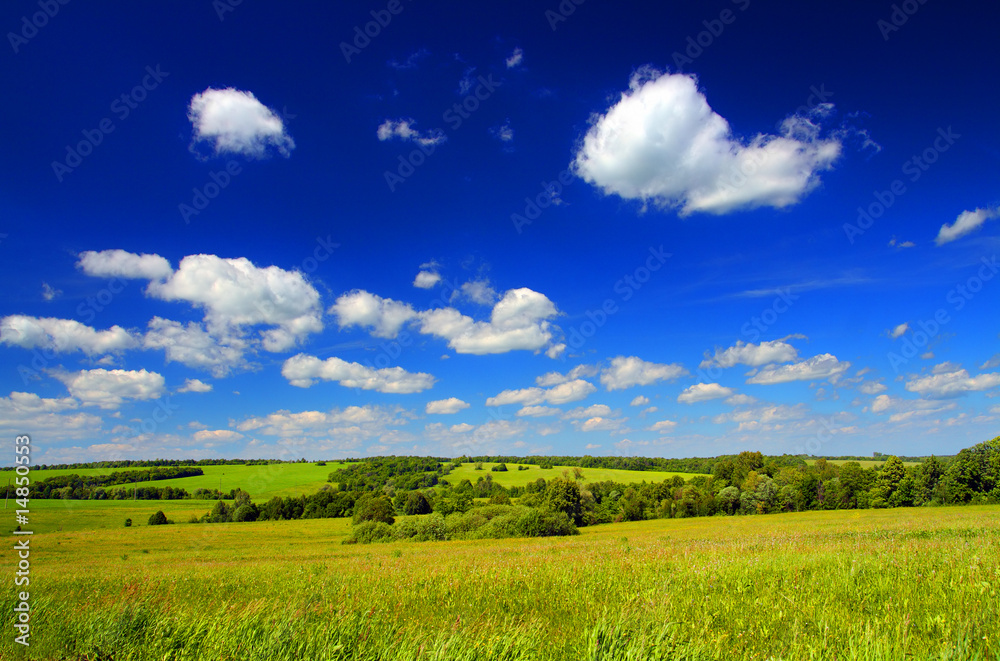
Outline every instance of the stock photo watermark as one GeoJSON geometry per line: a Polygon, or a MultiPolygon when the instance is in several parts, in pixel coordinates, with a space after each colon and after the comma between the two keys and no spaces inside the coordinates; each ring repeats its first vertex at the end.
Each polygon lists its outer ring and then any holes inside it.
{"type": "Polygon", "coordinates": [[[352,60],[371,44],[373,40],[380,36],[383,30],[387,28],[395,17],[402,13],[405,8],[401,0],[389,0],[384,9],[371,10],[370,14],[373,20],[367,22],[362,25],[355,25],[353,32],[353,38],[351,42],[341,41],[339,47],[347,63],[350,64],[352,60]]]}
{"type": "Polygon", "coordinates": [[[900,368],[908,364],[910,360],[920,355],[929,344],[952,319],[951,313],[958,313],[983,290],[986,284],[995,278],[1000,269],[997,256],[983,257],[976,273],[949,290],[945,297],[945,302],[949,305],[938,308],[929,318],[918,320],[912,333],[905,335],[900,350],[887,352],[886,357],[895,373],[899,374],[900,368]]]}
{"type": "MultiPolygon", "coordinates": [[[[30,586],[31,567],[30,563],[31,547],[30,541],[33,531],[24,528],[29,525],[30,507],[29,496],[30,492],[31,440],[29,435],[18,435],[15,439],[15,499],[16,508],[15,513],[16,527],[13,532],[15,538],[14,549],[17,553],[17,563],[14,575],[14,585],[19,588],[26,588],[30,586]]],[[[18,634],[14,639],[15,643],[29,647],[31,611],[30,590],[19,590],[14,601],[14,628],[18,634]]]]}
{"type": "Polygon", "coordinates": [[[16,33],[12,31],[6,35],[15,55],[19,53],[21,48],[31,40],[59,14],[62,7],[69,4],[70,0],[39,0],[37,4],[40,10],[29,15],[22,16],[20,30],[16,33]]]}
{"type": "MultiPolygon", "coordinates": [[[[97,122],[96,128],[82,130],[83,139],[72,145],[68,144],[65,148],[66,154],[62,160],[53,160],[51,166],[57,181],[62,183],[66,175],[70,174],[83,163],[84,159],[91,155],[97,147],[103,143],[106,137],[116,130],[117,126],[110,117],[105,117],[97,122]]],[[[110,103],[109,110],[117,117],[119,122],[124,121],[132,114],[147,97],[149,93],[156,89],[171,73],[162,71],[159,64],[154,67],[149,66],[145,67],[146,74],[137,85],[127,92],[122,94],[110,103]]]]}
{"type": "Polygon", "coordinates": [[[887,42],[892,34],[899,31],[908,21],[912,16],[916,14],[923,5],[926,4],[927,0],[905,0],[901,3],[892,5],[888,19],[880,19],[876,22],[876,26],[879,30],[883,38],[883,40],[887,42]]]}
{"type": "MultiPolygon", "coordinates": [[[[865,206],[857,207],[858,216],[855,223],[844,223],[843,229],[848,240],[852,244],[892,207],[896,201],[908,191],[907,185],[902,178],[897,178],[890,183],[886,189],[873,191],[874,201],[865,206]]],[[[910,183],[915,183],[936,163],[942,154],[950,149],[960,137],[950,126],[946,128],[937,128],[937,135],[929,146],[919,154],[915,154],[901,165],[902,173],[910,183]]]]}
{"type": "MultiPolygon", "coordinates": [[[[685,64],[692,64],[698,58],[721,37],[727,26],[734,24],[738,16],[732,9],[727,8],[722,10],[716,18],[702,20],[702,24],[705,29],[692,36],[687,37],[683,53],[678,51],[672,52],[672,58],[677,71],[682,71],[685,64]]],[[[737,6],[741,12],[745,12],[751,4],[751,0],[731,0],[733,4],[737,6]]]]}

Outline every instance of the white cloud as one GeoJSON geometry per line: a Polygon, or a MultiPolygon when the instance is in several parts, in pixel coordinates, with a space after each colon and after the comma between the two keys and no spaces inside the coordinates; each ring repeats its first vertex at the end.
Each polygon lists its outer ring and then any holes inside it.
{"type": "Polygon", "coordinates": [[[869,409],[876,414],[890,414],[889,422],[894,423],[905,422],[917,417],[924,417],[953,409],[957,406],[953,403],[944,404],[940,402],[922,399],[914,400],[907,400],[883,394],[875,398],[869,409]]]}
{"type": "Polygon", "coordinates": [[[558,405],[581,400],[597,390],[591,383],[584,380],[574,380],[545,389],[537,387],[515,390],[506,390],[493,397],[487,398],[486,406],[502,406],[510,404],[521,404],[527,406],[538,405],[544,403],[558,405]]]}
{"type": "Polygon", "coordinates": [[[646,396],[638,395],[630,402],[630,406],[644,406],[650,403],[650,401],[646,396]]]}
{"type": "MultiPolygon", "coordinates": [[[[607,194],[650,202],[662,207],[679,207],[682,216],[696,211],[723,214],[737,209],[764,206],[783,208],[796,203],[819,184],[818,172],[829,169],[842,151],[838,140],[819,138],[819,128],[809,117],[791,116],[781,123],[781,135],[758,134],[747,142],[734,137],[727,121],[712,110],[693,76],[682,74],[665,74],[645,66],[632,75],[628,91],[604,114],[594,118],[573,163],[578,175],[607,194]]],[[[818,114],[831,109],[826,105],[817,108],[818,114]]]]}
{"type": "Polygon", "coordinates": [[[241,91],[230,87],[223,89],[209,88],[191,98],[188,110],[188,118],[191,122],[193,130],[192,151],[200,141],[211,145],[215,154],[236,153],[253,158],[265,157],[271,147],[287,157],[296,145],[287,132],[282,119],[275,111],[265,106],[249,91],[241,91]]]}
{"type": "Polygon", "coordinates": [[[597,404],[586,407],[578,407],[566,412],[562,417],[567,420],[576,419],[585,419],[595,417],[609,417],[615,414],[609,406],[602,404],[597,404]]]}
{"type": "Polygon", "coordinates": [[[325,360],[305,354],[298,354],[286,360],[282,368],[282,375],[294,386],[308,388],[318,379],[337,382],[345,387],[388,393],[403,394],[418,393],[431,388],[436,380],[432,375],[425,373],[410,373],[399,367],[376,369],[358,363],[348,362],[336,357],[332,357],[325,360]]]}
{"type": "MultiPolygon", "coordinates": [[[[0,398],[0,432],[9,437],[22,434],[27,430],[33,434],[33,443],[37,445],[44,439],[45,444],[64,439],[91,438],[101,432],[102,422],[100,417],[83,412],[63,413],[77,408],[80,404],[72,397],[54,399],[42,398],[34,393],[12,392],[9,397],[0,398]]],[[[39,463],[39,457],[35,456],[32,463],[39,463]]]]}
{"type": "Polygon", "coordinates": [[[647,429],[650,431],[661,432],[669,432],[676,428],[677,424],[675,421],[666,420],[662,420],[655,423],[647,429]]]}
{"type": "Polygon", "coordinates": [[[520,47],[516,47],[513,51],[510,56],[506,58],[505,62],[508,69],[514,68],[518,66],[522,63],[523,59],[523,51],[520,47]]]}
{"type": "Polygon", "coordinates": [[[862,383],[858,386],[858,390],[863,394],[870,395],[876,395],[887,390],[887,387],[883,383],[870,381],[862,383]]]}
{"type": "Polygon", "coordinates": [[[98,331],[91,327],[72,319],[42,318],[19,315],[12,315],[0,319],[0,343],[25,348],[43,348],[59,353],[79,351],[91,356],[121,351],[138,347],[139,341],[126,330],[116,325],[105,331],[98,331]]]}
{"type": "Polygon", "coordinates": [[[49,302],[55,299],[63,294],[63,291],[53,288],[48,282],[42,282],[42,295],[44,300],[49,302]]]}
{"type": "Polygon", "coordinates": [[[489,280],[477,280],[463,283],[458,291],[453,294],[452,299],[461,296],[475,303],[482,305],[494,305],[497,299],[497,293],[490,284],[489,280]]]}
{"type": "Polygon", "coordinates": [[[606,431],[617,431],[622,425],[624,421],[619,419],[609,419],[598,416],[588,419],[579,425],[579,430],[583,432],[606,431]]]}
{"type": "Polygon", "coordinates": [[[178,389],[178,393],[204,393],[211,392],[214,387],[210,384],[205,383],[198,379],[186,379],[182,387],[178,389]]]}
{"type": "Polygon", "coordinates": [[[602,447],[600,444],[597,444],[589,443],[585,445],[585,449],[590,450],[598,449],[602,447]]]}
{"type": "Polygon", "coordinates": [[[373,336],[383,338],[395,338],[404,324],[418,316],[410,305],[390,299],[386,299],[362,290],[355,290],[339,297],[329,311],[337,320],[341,329],[356,325],[368,329],[373,336]]]}
{"type": "Polygon", "coordinates": [[[557,385],[582,378],[596,376],[599,371],[596,366],[583,364],[575,367],[565,374],[557,372],[550,372],[536,378],[536,384],[541,387],[547,387],[557,385]]]}
{"type": "Polygon", "coordinates": [[[712,421],[716,424],[724,424],[730,422],[736,422],[742,424],[749,423],[753,426],[803,418],[807,412],[806,406],[802,404],[795,405],[770,405],[734,411],[716,416],[712,421]]]}
{"type": "Polygon", "coordinates": [[[377,128],[377,136],[380,141],[387,141],[396,138],[406,141],[410,141],[423,146],[435,146],[447,140],[444,132],[438,129],[422,132],[416,129],[414,120],[401,118],[397,120],[386,120],[377,128]]]}
{"type": "Polygon", "coordinates": [[[909,329],[908,322],[904,322],[891,329],[888,333],[891,339],[896,339],[900,337],[906,333],[909,329]]]}
{"type": "Polygon", "coordinates": [[[981,365],[980,368],[982,370],[991,369],[995,368],[1000,367],[1000,353],[993,356],[981,365]]]}
{"type": "Polygon", "coordinates": [[[243,356],[248,344],[233,334],[225,334],[221,337],[216,337],[206,331],[200,323],[190,322],[185,326],[178,322],[158,317],[154,317],[149,323],[147,332],[143,339],[144,349],[164,349],[167,362],[177,362],[190,367],[208,370],[216,377],[227,376],[232,370],[248,366],[243,356]]]}
{"type": "Polygon", "coordinates": [[[671,381],[689,373],[681,364],[660,364],[644,361],[637,357],[618,356],[612,359],[610,366],[601,371],[600,382],[608,391],[624,389],[639,385],[649,385],[658,381],[671,381]]]}
{"type": "Polygon", "coordinates": [[[935,241],[939,246],[956,240],[977,230],[987,221],[1000,217],[1000,208],[978,208],[972,211],[963,211],[951,225],[945,224],[941,227],[935,241]]]}
{"type": "Polygon", "coordinates": [[[692,404],[694,403],[729,397],[735,393],[734,389],[728,387],[724,387],[716,383],[698,383],[687,388],[678,396],[677,401],[680,403],[692,404]]]}
{"type": "MultiPolygon", "coordinates": [[[[950,371],[938,371],[934,374],[918,378],[912,378],[905,386],[908,391],[917,393],[926,397],[938,398],[959,396],[968,392],[981,391],[991,389],[1000,385],[1000,373],[984,373],[972,378],[966,369],[954,369],[950,371]]],[[[953,368],[958,366],[948,365],[953,368]]]]}
{"type": "Polygon", "coordinates": [[[221,258],[214,255],[199,254],[183,258],[176,273],[163,282],[152,281],[147,289],[152,296],[169,301],[182,300],[204,308],[209,331],[216,335],[224,335],[250,325],[265,325],[275,327],[261,332],[261,345],[266,351],[277,352],[289,350],[310,333],[316,333],[323,329],[319,294],[300,272],[284,270],[276,266],[258,267],[246,258],[221,258]]]}
{"type": "Polygon", "coordinates": [[[740,406],[753,404],[757,401],[754,397],[744,394],[736,394],[729,397],[725,400],[725,403],[734,406],[740,406]]]}
{"type": "Polygon", "coordinates": [[[769,366],[754,373],[747,379],[747,383],[754,384],[777,384],[795,381],[828,379],[833,383],[845,372],[850,368],[851,362],[841,361],[831,354],[821,354],[797,363],[779,366],[769,366]]]}
{"type": "Polygon", "coordinates": [[[557,408],[545,406],[530,405],[528,406],[524,406],[515,414],[519,417],[543,417],[559,415],[562,411],[557,408]]]}
{"type": "Polygon", "coordinates": [[[118,277],[130,279],[162,280],[172,276],[173,270],[168,260],[161,256],[153,254],[137,254],[118,249],[99,251],[87,251],[79,254],[77,265],[88,276],[107,278],[118,277]]]}
{"type": "Polygon", "coordinates": [[[504,124],[489,128],[491,135],[505,144],[508,151],[511,149],[510,144],[514,139],[514,130],[511,125],[508,119],[504,124]]]}
{"type": "Polygon", "coordinates": [[[8,398],[0,398],[0,414],[19,413],[28,414],[55,413],[78,408],[79,402],[72,397],[52,399],[39,397],[36,393],[18,392],[11,392],[8,398]]]}
{"type": "Polygon", "coordinates": [[[201,430],[194,433],[192,437],[194,441],[205,444],[210,446],[215,444],[235,441],[245,437],[244,435],[232,430],[201,430]]]}
{"type": "Polygon", "coordinates": [[[452,426],[448,429],[452,432],[457,433],[466,433],[474,430],[475,426],[471,424],[467,423],[461,423],[452,426]]]}
{"type": "Polygon", "coordinates": [[[438,272],[426,270],[420,270],[413,281],[413,286],[422,289],[430,289],[437,285],[442,279],[438,272]]]}
{"type": "Polygon", "coordinates": [[[428,402],[425,408],[426,414],[454,414],[462,410],[469,408],[471,405],[456,397],[450,397],[450,398],[428,402]]]}
{"type": "Polygon", "coordinates": [[[540,350],[551,341],[554,328],[548,320],[558,315],[555,305],[544,295],[526,288],[507,290],[502,299],[493,307],[490,322],[475,321],[452,308],[439,308],[420,313],[420,332],[447,339],[449,346],[458,353],[479,355],[504,353],[515,350],[540,350]]]}
{"type": "Polygon", "coordinates": [[[401,409],[368,405],[364,406],[350,406],[343,409],[333,409],[327,412],[312,410],[293,413],[287,410],[278,411],[262,417],[251,417],[236,423],[236,429],[241,432],[255,432],[260,435],[275,436],[285,439],[317,439],[333,437],[348,441],[359,441],[379,437],[391,428],[400,426],[408,422],[414,415],[401,409]]]}
{"type": "Polygon", "coordinates": [[[126,400],[147,400],[160,398],[165,392],[165,378],[158,373],[145,370],[131,371],[119,369],[112,370],[92,369],[73,373],[55,373],[54,376],[66,385],[71,395],[80,401],[84,406],[98,406],[105,409],[116,409],[126,400]]]}
{"type": "Polygon", "coordinates": [[[738,340],[735,345],[724,350],[716,348],[713,357],[705,352],[705,359],[701,362],[700,367],[705,368],[716,366],[726,368],[741,364],[756,367],[771,363],[784,363],[793,361],[798,359],[798,351],[784,340],[765,341],[755,345],[738,340]]]}

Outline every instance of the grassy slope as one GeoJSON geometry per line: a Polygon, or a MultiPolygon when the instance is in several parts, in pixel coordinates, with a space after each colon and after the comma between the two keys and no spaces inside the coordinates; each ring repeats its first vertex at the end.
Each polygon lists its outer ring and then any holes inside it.
{"type": "MultiPolygon", "coordinates": [[[[189,525],[49,533],[32,538],[32,658],[227,658],[280,660],[297,658],[464,659],[601,659],[696,658],[679,652],[700,652],[700,659],[812,659],[995,658],[1000,627],[1000,507],[979,507],[820,512],[746,517],[651,521],[590,527],[574,538],[341,546],[349,521],[341,519],[245,524],[189,525]]],[[[23,658],[8,635],[0,638],[0,658],[23,658]]],[[[0,612],[0,626],[11,632],[12,603],[6,594],[0,612]]],[[[13,576],[15,557],[2,555],[0,572],[13,576]]]]}
{"type": "MultiPolygon", "coordinates": [[[[865,469],[882,466],[885,462],[885,460],[858,460],[857,462],[861,467],[865,469]]],[[[853,460],[828,460],[828,463],[835,465],[842,465],[853,460]]],[[[903,462],[904,466],[909,467],[921,465],[921,462],[903,462]]],[[[806,464],[813,465],[816,463],[816,459],[806,460],[806,464]]]]}
{"type": "MultiPolygon", "coordinates": [[[[316,492],[324,485],[330,472],[348,464],[344,462],[327,462],[325,466],[317,466],[312,463],[290,463],[248,466],[244,465],[202,466],[205,475],[142,483],[142,485],[160,488],[168,486],[188,489],[190,493],[199,488],[217,489],[221,486],[224,493],[236,488],[245,489],[255,501],[265,501],[275,496],[296,496],[316,492]]],[[[42,470],[32,471],[32,480],[37,481],[61,474],[77,473],[83,475],[99,474],[112,472],[116,469],[87,469],[83,470],[42,470]]],[[[131,489],[131,485],[111,487],[131,489]]]]}
{"type": "MultiPolygon", "coordinates": [[[[451,484],[457,484],[463,479],[468,479],[474,484],[480,476],[484,478],[487,473],[492,476],[493,481],[506,487],[522,486],[541,477],[548,480],[554,477],[562,477],[564,469],[572,472],[572,467],[556,466],[552,469],[544,470],[535,465],[528,465],[529,469],[525,471],[517,471],[517,464],[507,464],[508,472],[494,472],[489,469],[496,464],[484,463],[483,470],[476,471],[473,463],[467,463],[454,470],[446,478],[451,484]]],[[[583,468],[585,482],[593,482],[609,480],[622,483],[661,482],[676,475],[689,479],[698,474],[651,471],[630,471],[626,470],[583,468]]]]}

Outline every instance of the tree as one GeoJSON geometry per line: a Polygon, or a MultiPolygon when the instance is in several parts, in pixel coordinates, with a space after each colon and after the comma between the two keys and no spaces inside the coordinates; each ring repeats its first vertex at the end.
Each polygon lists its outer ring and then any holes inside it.
{"type": "Polygon", "coordinates": [[[125,527],[130,527],[132,526],[132,522],[131,518],[126,518],[125,521],[125,527]]]}
{"type": "Polygon", "coordinates": [[[390,499],[384,495],[366,495],[359,500],[356,504],[353,519],[354,526],[366,521],[382,522],[391,525],[395,522],[394,515],[394,510],[390,499]]]}
{"type": "Polygon", "coordinates": [[[507,472],[508,470],[506,463],[501,462],[501,463],[495,465],[490,469],[494,472],[507,472]]]}
{"type": "Polygon", "coordinates": [[[220,500],[213,506],[208,521],[214,523],[227,522],[231,521],[230,514],[230,510],[224,501],[220,500]]]}
{"type": "Polygon", "coordinates": [[[165,515],[162,511],[163,510],[159,510],[152,515],[151,515],[148,521],[148,525],[152,526],[157,525],[164,525],[168,523],[167,519],[165,515]]]}
{"type": "Polygon", "coordinates": [[[404,507],[405,514],[410,515],[421,515],[431,513],[433,509],[431,503],[423,493],[416,491],[408,493],[404,507]]]}
{"type": "Polygon", "coordinates": [[[257,507],[250,503],[246,503],[236,508],[232,515],[232,521],[237,522],[249,522],[256,521],[259,515],[257,507]]]}
{"type": "Polygon", "coordinates": [[[897,489],[900,482],[906,474],[906,469],[903,463],[897,456],[893,455],[888,458],[882,467],[875,484],[871,491],[873,508],[877,503],[884,506],[890,504],[893,495],[897,489]]]}
{"type": "Polygon", "coordinates": [[[720,491],[717,499],[719,503],[721,511],[730,515],[735,514],[740,504],[740,493],[739,489],[733,486],[727,486],[720,491]]]}
{"type": "Polygon", "coordinates": [[[561,478],[555,478],[549,481],[545,494],[545,501],[550,510],[563,512],[577,525],[582,525],[582,503],[579,485],[574,481],[561,478]]]}

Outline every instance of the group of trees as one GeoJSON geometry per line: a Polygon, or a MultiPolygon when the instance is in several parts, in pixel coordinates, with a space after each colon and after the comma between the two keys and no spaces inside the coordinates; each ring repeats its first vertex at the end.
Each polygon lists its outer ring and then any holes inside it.
{"type": "Polygon", "coordinates": [[[56,476],[33,482],[29,486],[29,499],[93,499],[97,500],[114,499],[174,500],[191,497],[183,488],[142,486],[132,490],[114,489],[108,488],[117,485],[198,476],[205,474],[201,468],[188,466],[159,466],[148,470],[136,470],[116,471],[111,473],[86,476],[75,474],[56,476]]]}

